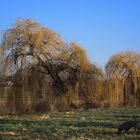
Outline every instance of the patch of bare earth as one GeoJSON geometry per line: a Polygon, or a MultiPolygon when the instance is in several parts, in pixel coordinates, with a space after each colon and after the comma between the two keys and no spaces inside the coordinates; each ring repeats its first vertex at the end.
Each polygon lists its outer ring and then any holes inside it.
{"type": "Polygon", "coordinates": [[[16,135],[18,134],[14,131],[0,131],[0,134],[9,135],[16,135]]]}
{"type": "Polygon", "coordinates": [[[44,114],[42,115],[31,115],[30,118],[35,119],[49,119],[49,115],[44,114]]]}

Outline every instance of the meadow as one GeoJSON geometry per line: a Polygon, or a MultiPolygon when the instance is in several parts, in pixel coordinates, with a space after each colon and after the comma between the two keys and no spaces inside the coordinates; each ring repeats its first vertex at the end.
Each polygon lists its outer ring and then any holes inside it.
{"type": "Polygon", "coordinates": [[[139,140],[140,138],[140,134],[136,132],[132,129],[126,134],[117,135],[117,127],[125,121],[130,120],[140,120],[140,110],[137,106],[137,108],[117,108],[109,109],[111,108],[103,109],[93,109],[86,111],[77,111],[61,112],[47,113],[23,114],[17,115],[1,116],[0,119],[0,139],[3,140],[13,139],[16,140],[24,139],[35,140],[33,139],[42,140],[139,140]]]}

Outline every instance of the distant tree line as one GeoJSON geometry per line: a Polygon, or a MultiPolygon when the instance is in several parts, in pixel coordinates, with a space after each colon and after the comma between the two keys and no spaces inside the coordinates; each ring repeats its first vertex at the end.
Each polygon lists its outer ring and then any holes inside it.
{"type": "Polygon", "coordinates": [[[72,109],[85,109],[97,107],[105,107],[130,106],[138,106],[140,103],[140,54],[132,51],[128,51],[112,56],[105,67],[105,72],[89,61],[84,49],[79,46],[76,42],[69,43],[62,40],[60,35],[30,19],[24,20],[25,19],[20,19],[15,22],[12,28],[8,29],[3,32],[2,39],[0,46],[0,109],[0,113],[14,113],[19,112],[23,113],[27,112],[52,111],[64,111],[72,109]]]}

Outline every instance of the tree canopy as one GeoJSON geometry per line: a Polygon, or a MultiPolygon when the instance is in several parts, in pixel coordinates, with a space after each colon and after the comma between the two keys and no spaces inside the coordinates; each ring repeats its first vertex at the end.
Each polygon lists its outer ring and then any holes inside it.
{"type": "Polygon", "coordinates": [[[140,75],[140,54],[138,53],[136,53],[132,51],[128,51],[126,52],[120,53],[111,57],[105,68],[108,78],[115,77],[121,78],[122,77],[139,77],[140,75]]]}
{"type": "Polygon", "coordinates": [[[0,93],[8,95],[6,102],[8,104],[14,104],[13,108],[17,111],[25,112],[33,110],[53,110],[54,107],[64,109],[72,107],[77,108],[83,104],[86,104],[96,106],[116,106],[132,104],[133,105],[139,105],[140,95],[140,54],[132,51],[121,52],[111,57],[105,67],[105,72],[94,64],[92,64],[89,60],[85,50],[79,46],[76,42],[71,42],[69,43],[63,40],[60,35],[36,22],[31,19],[18,19],[12,27],[4,31],[1,38],[0,49],[0,93]]]}
{"type": "Polygon", "coordinates": [[[110,87],[112,85],[112,89],[111,89],[110,93],[113,93],[114,89],[116,89],[115,91],[116,93],[114,97],[118,97],[118,100],[120,103],[122,99],[125,105],[128,101],[129,103],[131,99],[132,102],[132,94],[135,99],[133,99],[137,102],[139,100],[138,95],[139,97],[140,79],[140,54],[132,51],[128,51],[126,52],[120,53],[111,57],[108,63],[107,63],[105,68],[106,72],[106,76],[108,80],[112,80],[109,83],[110,87]],[[113,86],[112,84],[113,83],[113,86]]]}
{"type": "Polygon", "coordinates": [[[49,75],[53,80],[54,87],[58,88],[61,92],[65,92],[67,89],[67,83],[70,84],[75,84],[79,77],[80,71],[83,67],[85,67],[88,62],[86,55],[83,49],[79,47],[76,43],[66,43],[61,39],[60,35],[30,19],[26,20],[17,20],[13,28],[6,30],[3,35],[3,38],[1,46],[1,64],[2,70],[1,70],[3,77],[5,77],[9,79],[13,82],[13,78],[12,80],[13,75],[15,75],[19,72],[23,72],[22,75],[23,77],[26,68],[26,71],[31,72],[35,70],[41,73],[49,75]],[[68,79],[66,80],[64,82],[64,79],[68,79]]]}

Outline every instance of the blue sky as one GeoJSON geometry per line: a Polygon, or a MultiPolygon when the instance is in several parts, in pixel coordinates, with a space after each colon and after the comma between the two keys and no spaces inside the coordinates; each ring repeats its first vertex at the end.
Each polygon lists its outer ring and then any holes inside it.
{"type": "Polygon", "coordinates": [[[96,62],[101,68],[105,65],[108,60],[110,56],[119,52],[127,50],[132,50],[140,53],[140,0],[0,0],[0,31],[8,28],[14,23],[16,19],[20,17],[27,18],[31,18],[42,24],[47,27],[61,34],[63,39],[67,41],[77,41],[80,46],[85,49],[88,55],[91,62],[96,62]]]}

